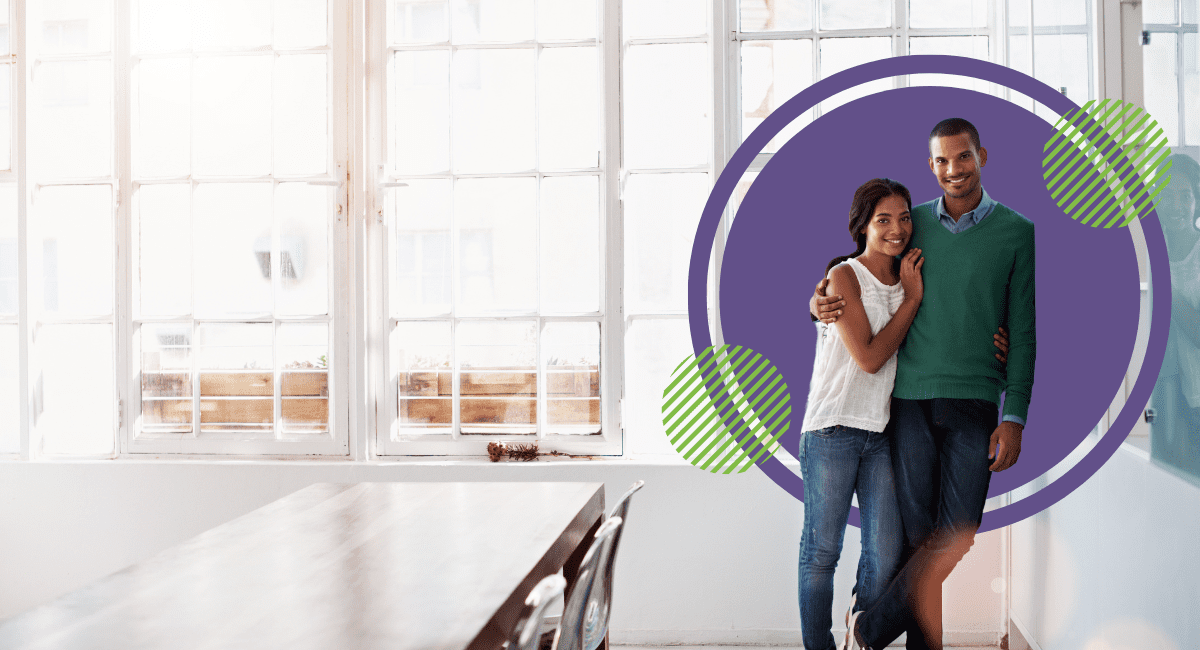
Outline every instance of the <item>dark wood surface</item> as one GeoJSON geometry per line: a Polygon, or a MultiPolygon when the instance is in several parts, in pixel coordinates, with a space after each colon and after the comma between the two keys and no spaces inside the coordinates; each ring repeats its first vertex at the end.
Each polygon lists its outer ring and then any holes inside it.
{"type": "Polygon", "coordinates": [[[0,623],[0,648],[244,649],[333,649],[367,648],[449,650],[496,648],[505,640],[529,591],[541,578],[578,559],[604,513],[603,483],[362,483],[313,485],[52,602],[0,623]]]}

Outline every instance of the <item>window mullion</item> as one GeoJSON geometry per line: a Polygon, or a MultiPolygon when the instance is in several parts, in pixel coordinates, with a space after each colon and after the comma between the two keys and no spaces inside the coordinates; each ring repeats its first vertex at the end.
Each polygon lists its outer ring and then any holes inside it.
{"type": "Polygon", "coordinates": [[[621,150],[621,91],[622,37],[620,20],[623,0],[602,1],[601,40],[601,71],[603,104],[602,119],[602,141],[601,246],[603,318],[602,322],[601,359],[602,433],[607,443],[606,450],[615,449],[619,454],[624,448],[624,427],[620,406],[624,396],[625,374],[624,352],[626,328],[624,323],[622,298],[624,284],[623,205],[620,193],[622,161],[621,150]]]}
{"type": "Polygon", "coordinates": [[[27,160],[27,91],[31,68],[28,64],[26,30],[26,0],[13,0],[12,42],[15,56],[15,95],[13,105],[15,115],[14,154],[13,159],[17,173],[17,214],[18,286],[19,408],[20,456],[26,460],[36,457],[40,443],[32,424],[32,395],[33,375],[30,356],[32,345],[32,328],[30,323],[28,217],[30,187],[27,160]]]}
{"type": "Polygon", "coordinates": [[[140,395],[137,379],[140,374],[132,369],[139,366],[132,359],[134,329],[133,325],[132,254],[132,172],[131,168],[132,130],[131,102],[132,81],[130,0],[114,0],[115,10],[113,50],[115,80],[114,107],[114,141],[116,145],[114,168],[116,175],[114,182],[117,197],[114,218],[116,240],[119,244],[114,259],[116,266],[114,277],[116,296],[114,308],[115,362],[118,420],[116,449],[119,456],[127,453],[136,412],[134,395],[140,395]]]}

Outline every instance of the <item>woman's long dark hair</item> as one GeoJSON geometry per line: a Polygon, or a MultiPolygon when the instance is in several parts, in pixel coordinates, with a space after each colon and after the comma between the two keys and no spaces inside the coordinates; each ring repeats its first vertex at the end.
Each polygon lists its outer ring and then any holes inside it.
{"type": "Polygon", "coordinates": [[[909,190],[902,184],[889,178],[875,178],[861,185],[855,192],[849,214],[849,232],[858,245],[852,254],[837,257],[830,261],[826,269],[826,275],[835,266],[866,251],[866,235],[862,232],[869,224],[878,203],[889,196],[899,196],[903,198],[911,212],[911,196],[909,190]]]}

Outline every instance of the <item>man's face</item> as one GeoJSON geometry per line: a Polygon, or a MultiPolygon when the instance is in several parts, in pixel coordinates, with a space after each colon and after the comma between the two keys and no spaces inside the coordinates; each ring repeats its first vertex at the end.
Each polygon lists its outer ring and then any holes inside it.
{"type": "Polygon", "coordinates": [[[972,194],[980,185],[981,168],[985,166],[987,159],[987,153],[985,148],[976,149],[972,144],[969,135],[965,133],[951,136],[936,137],[930,140],[930,152],[929,165],[945,194],[951,198],[964,198],[972,194]]]}

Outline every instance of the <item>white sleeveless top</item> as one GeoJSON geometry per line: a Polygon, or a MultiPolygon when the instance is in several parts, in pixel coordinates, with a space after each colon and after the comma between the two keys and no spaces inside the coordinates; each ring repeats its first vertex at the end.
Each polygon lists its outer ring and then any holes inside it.
{"type": "MultiPolygon", "coordinates": [[[[895,354],[874,374],[867,373],[854,361],[840,336],[837,323],[821,329],[802,430],[806,432],[841,425],[882,433],[890,417],[890,400],[894,385],[897,359],[895,354]]],[[[882,283],[856,259],[850,259],[837,266],[847,265],[854,271],[860,287],[862,303],[867,315],[872,335],[877,335],[889,322],[903,301],[904,292],[900,283],[890,286],[882,283]]]]}

